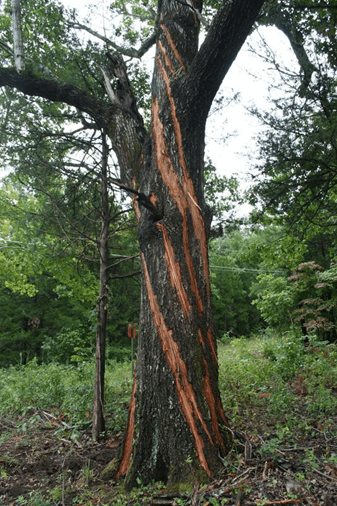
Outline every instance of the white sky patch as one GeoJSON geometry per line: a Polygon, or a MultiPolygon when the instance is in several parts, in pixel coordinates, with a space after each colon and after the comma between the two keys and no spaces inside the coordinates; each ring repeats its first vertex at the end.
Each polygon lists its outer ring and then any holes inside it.
{"type": "MultiPolygon", "coordinates": [[[[225,101],[235,93],[239,93],[240,98],[223,109],[211,115],[207,123],[206,132],[206,157],[210,158],[220,175],[230,176],[235,173],[243,183],[247,180],[252,169],[256,155],[256,144],[254,139],[262,127],[256,118],[252,117],[247,111],[247,106],[255,105],[262,110],[271,108],[268,100],[271,85],[275,86],[277,79],[277,73],[271,62],[263,62],[261,58],[248,49],[251,44],[258,53],[263,45],[262,38],[266,40],[269,53],[270,60],[275,59],[278,64],[295,72],[299,69],[288,40],[279,30],[273,27],[259,27],[247,40],[238,55],[227,75],[219,91],[219,95],[224,95],[225,101]]],[[[110,2],[106,0],[102,0],[97,6],[97,15],[93,21],[94,29],[108,37],[111,30],[107,14],[110,2]]],[[[79,9],[81,15],[85,16],[86,9],[80,0],[63,0],[63,4],[67,7],[79,9]]],[[[152,73],[153,61],[148,56],[150,70],[152,73]]]]}
{"type": "MultiPolygon", "coordinates": [[[[261,129],[259,121],[248,113],[247,107],[257,106],[261,111],[270,109],[269,98],[276,93],[271,88],[277,85],[278,75],[272,65],[262,61],[260,57],[252,53],[249,49],[249,45],[253,45],[258,51],[258,44],[262,34],[274,54],[276,60],[281,66],[295,73],[298,69],[298,65],[294,56],[287,38],[277,29],[272,27],[266,27],[254,32],[244,45],[224,80],[219,92],[228,97],[237,91],[240,95],[239,101],[232,103],[209,119],[206,131],[206,155],[210,157],[220,174],[224,174],[228,177],[234,173],[238,175],[240,179],[246,179],[252,169],[253,160],[256,156],[256,144],[254,139],[261,129]],[[227,135],[231,136],[226,142],[220,142],[227,135]]],[[[282,86],[281,79],[279,83],[281,90],[282,86]]]]}
{"type": "MultiPolygon", "coordinates": [[[[268,98],[271,92],[271,85],[275,85],[277,80],[277,74],[272,64],[273,59],[292,72],[298,71],[298,66],[288,40],[278,29],[270,27],[263,27],[254,31],[242,48],[227,75],[219,91],[224,97],[225,101],[235,93],[239,93],[240,97],[238,101],[232,103],[221,110],[211,115],[207,123],[206,134],[206,157],[210,159],[220,175],[230,176],[236,174],[244,187],[252,170],[257,153],[256,148],[255,138],[261,128],[257,119],[251,116],[247,111],[247,106],[255,105],[262,110],[270,108],[268,98]],[[270,63],[263,62],[258,56],[248,49],[251,44],[258,53],[262,45],[262,37],[266,40],[270,58],[270,63]]],[[[110,4],[109,0],[102,0],[97,4],[91,4],[91,26],[98,32],[107,37],[111,36],[113,29],[110,25],[108,9],[110,4]]],[[[65,8],[74,8],[78,10],[82,19],[88,16],[90,3],[83,4],[82,0],[62,0],[65,8]]],[[[153,58],[148,58],[151,72],[153,65],[153,58]]],[[[84,38],[89,35],[83,32],[84,38]]],[[[280,79],[280,90],[282,88],[280,79]]]]}

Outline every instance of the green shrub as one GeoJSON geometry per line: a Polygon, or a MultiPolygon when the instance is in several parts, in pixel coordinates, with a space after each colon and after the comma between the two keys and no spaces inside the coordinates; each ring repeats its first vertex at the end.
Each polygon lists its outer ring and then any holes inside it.
{"type": "MultiPolygon", "coordinates": [[[[25,366],[13,367],[5,369],[0,369],[0,412],[4,415],[25,415],[30,410],[40,409],[50,411],[56,415],[62,413],[71,424],[86,424],[91,417],[93,398],[94,365],[84,362],[77,367],[73,365],[64,365],[53,363],[39,365],[35,358],[25,366]]],[[[114,361],[108,361],[106,369],[106,379],[105,400],[108,428],[113,431],[119,432],[125,427],[127,416],[127,410],[132,384],[130,363],[118,363],[114,361]]]]}
{"type": "Polygon", "coordinates": [[[225,411],[233,419],[233,424],[239,426],[246,423],[258,423],[262,426],[276,427],[280,423],[285,427],[308,425],[317,417],[323,416],[328,424],[328,417],[335,414],[337,407],[337,397],[332,393],[337,381],[337,348],[334,344],[326,348],[326,344],[316,340],[314,336],[309,339],[309,345],[304,345],[303,338],[292,331],[281,336],[269,335],[252,339],[234,339],[228,344],[219,343],[220,385],[225,411]]]}

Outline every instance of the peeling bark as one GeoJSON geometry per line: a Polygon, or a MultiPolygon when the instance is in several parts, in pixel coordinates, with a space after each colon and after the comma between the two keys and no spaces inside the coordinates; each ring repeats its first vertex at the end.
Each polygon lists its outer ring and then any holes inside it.
{"type": "MultiPolygon", "coordinates": [[[[203,481],[216,476],[223,465],[221,459],[231,447],[231,437],[219,394],[217,355],[210,306],[210,289],[208,255],[208,233],[209,213],[204,201],[202,182],[203,170],[204,127],[208,110],[218,86],[202,89],[202,80],[191,82],[191,71],[204,73],[203,64],[206,55],[198,53],[198,39],[199,21],[193,10],[174,1],[162,3],[156,51],[153,84],[152,122],[150,135],[152,156],[145,169],[140,172],[140,188],[155,197],[154,201],[162,220],[154,221],[150,213],[141,207],[139,217],[139,235],[143,278],[136,381],[137,385],[134,399],[132,420],[134,447],[132,459],[127,457],[130,467],[125,467],[126,449],[117,476],[126,475],[126,486],[131,489],[140,479],[143,484],[153,480],[162,480],[174,488],[181,483],[192,483],[196,478],[203,481]],[[193,101],[202,98],[197,114],[193,101]]],[[[204,81],[210,79],[214,70],[221,74],[234,58],[249,29],[258,10],[257,2],[241,2],[241,25],[231,26],[230,38],[223,48],[235,47],[223,55],[217,39],[224,34],[213,31],[213,48],[217,47],[213,61],[207,63],[209,74],[203,76],[204,81]],[[243,4],[250,7],[251,20],[243,19],[243,4]],[[234,38],[239,31],[239,42],[234,38]]],[[[224,29],[226,15],[231,21],[233,14],[228,8],[225,17],[219,16],[219,25],[224,29]]],[[[207,40],[205,48],[212,44],[207,40]]]]}

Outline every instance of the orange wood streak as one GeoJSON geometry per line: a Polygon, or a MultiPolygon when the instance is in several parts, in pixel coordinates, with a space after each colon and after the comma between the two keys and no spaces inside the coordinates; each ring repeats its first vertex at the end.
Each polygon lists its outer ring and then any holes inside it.
{"type": "MultiPolygon", "coordinates": [[[[136,195],[135,194],[132,198],[133,206],[137,222],[140,220],[140,211],[139,206],[136,195]]],[[[134,178],[131,179],[133,189],[136,189],[136,182],[134,178]]]]}
{"type": "Polygon", "coordinates": [[[160,26],[165,34],[167,40],[175,56],[175,57],[183,69],[186,71],[186,67],[183,61],[175,44],[174,43],[170,33],[167,28],[164,24],[161,24],[160,26]]]}
{"type": "Polygon", "coordinates": [[[134,379],[132,392],[129,410],[128,424],[123,451],[123,455],[116,474],[115,479],[117,480],[121,477],[126,475],[129,469],[131,461],[133,441],[135,424],[136,396],[135,398],[136,388],[136,375],[134,375],[134,379]]]}
{"type": "Polygon", "coordinates": [[[199,341],[204,347],[205,345],[205,343],[201,329],[199,327],[198,331],[199,341]]]}
{"type": "Polygon", "coordinates": [[[157,228],[161,229],[163,235],[164,255],[171,283],[175,288],[186,319],[188,318],[190,313],[191,307],[186,291],[183,285],[182,280],[181,272],[179,263],[175,261],[175,254],[170,240],[168,236],[167,228],[161,223],[157,223],[157,228]]]}
{"type": "Polygon", "coordinates": [[[133,202],[133,206],[137,221],[141,220],[140,219],[140,212],[139,205],[137,201],[137,197],[136,196],[132,198],[133,202]]]}
{"type": "MultiPolygon", "coordinates": [[[[213,358],[215,364],[217,365],[218,362],[217,355],[214,342],[212,333],[210,329],[208,329],[207,334],[207,340],[209,344],[210,348],[213,358]]],[[[204,347],[206,343],[205,342],[203,334],[201,329],[199,327],[198,332],[199,337],[199,341],[204,347]]]]}
{"type": "Polygon", "coordinates": [[[219,411],[221,418],[223,421],[225,426],[228,427],[230,425],[228,420],[224,413],[222,405],[221,400],[219,397],[217,400],[218,413],[219,411]]]}
{"type": "Polygon", "coordinates": [[[199,241],[203,264],[203,270],[208,294],[210,297],[210,287],[209,272],[207,248],[207,241],[204,222],[198,202],[195,192],[193,183],[188,174],[183,147],[183,143],[181,130],[177,115],[175,103],[171,93],[171,89],[170,80],[162,64],[160,59],[157,54],[157,62],[162,74],[164,81],[166,85],[167,93],[171,107],[172,118],[174,127],[175,135],[179,156],[179,162],[183,171],[182,185],[185,194],[189,196],[188,205],[191,215],[193,223],[195,234],[199,241]]]}
{"type": "Polygon", "coordinates": [[[207,340],[209,344],[214,361],[214,362],[217,366],[218,363],[218,360],[217,355],[216,348],[214,340],[213,334],[210,328],[208,328],[207,333],[207,340]]]}
{"type": "Polygon", "coordinates": [[[183,413],[193,436],[199,461],[208,476],[212,474],[209,468],[204,452],[204,443],[196,425],[196,419],[200,422],[201,426],[212,444],[214,444],[210,433],[200,411],[196,400],[195,393],[191,384],[188,380],[188,372],[187,367],[180,355],[179,348],[172,335],[172,331],[167,328],[156,297],[153,291],[143,252],[141,256],[143,266],[144,278],[147,290],[149,303],[153,316],[153,320],[156,327],[163,351],[166,357],[167,363],[171,371],[174,378],[178,397],[183,413]]]}
{"type": "MultiPolygon", "coordinates": [[[[210,410],[211,416],[211,420],[213,432],[216,436],[218,444],[219,444],[225,453],[225,446],[223,438],[220,433],[217,418],[216,407],[222,420],[227,427],[230,425],[224,413],[220,398],[215,401],[210,379],[209,372],[209,368],[205,358],[203,358],[204,362],[205,369],[204,386],[204,395],[207,401],[210,410]]],[[[205,347],[205,342],[202,331],[199,327],[198,332],[199,338],[199,342],[205,347]]],[[[213,346],[213,351],[215,351],[214,348],[213,346]]]]}
{"type": "Polygon", "coordinates": [[[166,51],[166,49],[160,41],[160,39],[157,44],[157,45],[160,50],[160,51],[162,54],[166,67],[170,70],[171,74],[174,74],[175,71],[174,70],[172,62],[169,56],[166,51]]]}
{"type": "Polygon", "coordinates": [[[155,153],[158,169],[164,182],[167,186],[172,196],[183,219],[182,229],[184,250],[187,269],[190,277],[191,289],[195,295],[199,313],[203,313],[203,304],[197,284],[194,268],[189,246],[189,239],[187,213],[188,204],[186,196],[182,190],[179,181],[178,176],[174,169],[166,150],[163,125],[160,120],[159,115],[159,105],[157,99],[155,99],[152,106],[153,118],[153,133],[155,148],[155,153]]]}
{"type": "Polygon", "coordinates": [[[204,395],[208,405],[210,412],[212,429],[215,436],[218,444],[221,448],[225,454],[225,444],[222,436],[220,432],[216,408],[217,404],[215,400],[211,384],[209,372],[209,368],[207,362],[204,357],[205,376],[204,377],[204,395]]]}
{"type": "Polygon", "coordinates": [[[152,192],[150,195],[149,199],[153,206],[156,206],[158,201],[158,199],[156,195],[152,192]]]}

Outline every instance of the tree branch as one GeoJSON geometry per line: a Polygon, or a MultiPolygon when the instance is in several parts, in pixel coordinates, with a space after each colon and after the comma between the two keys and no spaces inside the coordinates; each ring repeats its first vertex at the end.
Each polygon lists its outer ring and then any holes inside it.
{"type": "Polygon", "coordinates": [[[186,94],[191,119],[195,121],[195,117],[201,117],[205,121],[213,100],[222,82],[248,35],[262,5],[265,0],[238,0],[225,3],[215,16],[207,34],[206,38],[194,60],[183,85],[187,87],[186,94]]]}
{"type": "Polygon", "coordinates": [[[132,273],[120,275],[115,275],[109,276],[108,280],[118,279],[122,279],[136,276],[137,274],[137,276],[141,274],[141,271],[139,270],[132,273]]]}
{"type": "Polygon", "coordinates": [[[143,43],[139,49],[132,48],[128,48],[118,45],[111,40],[88,27],[79,23],[69,22],[68,26],[72,28],[79,29],[86,31],[95,37],[101,40],[118,52],[123,55],[126,56],[140,59],[150,48],[155,43],[157,36],[157,30],[154,31],[143,43]]]}
{"type": "Polygon", "coordinates": [[[13,69],[7,68],[0,68],[0,87],[7,86],[15,89],[27,95],[39,97],[50,100],[54,102],[62,102],[90,115],[96,122],[99,128],[105,129],[109,128],[116,109],[114,105],[104,101],[93,98],[83,91],[70,84],[63,84],[54,80],[44,79],[36,76],[30,71],[19,73],[13,69]]]}
{"type": "Polygon", "coordinates": [[[289,14],[283,10],[279,4],[276,3],[271,5],[266,14],[265,17],[259,20],[259,24],[273,25],[281,31],[282,31],[289,41],[299,64],[303,73],[303,86],[306,88],[310,83],[313,72],[318,71],[314,64],[312,64],[308,57],[307,53],[304,46],[304,37],[289,14]]]}
{"type": "Polygon", "coordinates": [[[21,0],[11,0],[11,9],[12,31],[13,36],[14,56],[14,61],[16,69],[19,73],[25,69],[25,62],[23,44],[22,34],[21,17],[21,13],[20,4],[21,0]]]}
{"type": "Polygon", "coordinates": [[[137,202],[142,206],[149,210],[153,216],[156,222],[163,218],[161,214],[159,213],[158,212],[157,208],[153,205],[149,197],[143,193],[141,193],[135,190],[136,189],[129,188],[125,186],[119,181],[109,178],[108,181],[112,184],[116,185],[123,190],[124,190],[137,196],[137,202]]]}

